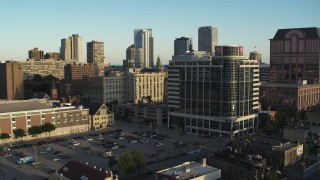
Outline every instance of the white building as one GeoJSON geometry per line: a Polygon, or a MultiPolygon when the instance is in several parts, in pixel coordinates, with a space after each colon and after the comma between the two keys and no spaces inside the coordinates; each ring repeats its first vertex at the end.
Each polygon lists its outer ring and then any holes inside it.
{"type": "Polygon", "coordinates": [[[156,172],[156,175],[155,180],[169,180],[167,179],[174,180],[213,180],[220,179],[221,177],[221,169],[220,169],[206,165],[205,159],[203,159],[203,163],[190,162],[186,162],[180,165],[166,169],[156,172]]]}

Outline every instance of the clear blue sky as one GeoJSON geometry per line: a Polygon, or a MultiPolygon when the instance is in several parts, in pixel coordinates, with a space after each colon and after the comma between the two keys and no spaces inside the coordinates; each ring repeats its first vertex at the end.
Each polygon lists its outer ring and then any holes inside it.
{"type": "Polygon", "coordinates": [[[269,39],[273,37],[278,29],[285,28],[320,27],[320,0],[202,0],[75,0],[1,0],[0,5],[0,60],[25,60],[28,56],[28,50],[37,47],[46,52],[59,52],[60,39],[65,38],[75,33],[79,34],[83,37],[84,61],[86,61],[86,42],[93,40],[103,41],[105,45],[105,56],[113,65],[120,64],[125,57],[125,49],[133,43],[133,30],[139,28],[152,28],[154,40],[154,50],[155,58],[160,55],[163,64],[167,64],[173,53],[173,42],[175,38],[185,36],[193,38],[193,47],[197,50],[197,27],[213,25],[219,29],[219,45],[243,45],[245,54],[255,50],[262,52],[263,62],[269,62],[269,39]]]}

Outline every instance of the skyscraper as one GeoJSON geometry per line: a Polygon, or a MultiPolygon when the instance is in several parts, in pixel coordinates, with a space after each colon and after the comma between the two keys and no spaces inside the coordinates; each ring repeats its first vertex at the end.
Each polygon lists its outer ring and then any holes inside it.
{"type": "Polygon", "coordinates": [[[252,60],[257,60],[259,65],[261,64],[262,56],[260,52],[256,51],[252,52],[250,52],[249,59],[252,60]]]}
{"type": "Polygon", "coordinates": [[[135,29],[134,32],[134,44],[136,48],[142,48],[143,50],[143,59],[144,67],[149,68],[153,68],[153,44],[152,29],[135,29]]]}
{"type": "Polygon", "coordinates": [[[126,59],[129,60],[134,60],[135,58],[135,49],[136,49],[134,45],[133,44],[127,48],[126,51],[126,59]]]}
{"type": "Polygon", "coordinates": [[[198,32],[198,50],[201,51],[205,51],[211,53],[212,57],[215,54],[214,49],[215,51],[215,46],[219,45],[218,44],[218,30],[216,27],[210,26],[206,26],[204,27],[199,27],[198,32]]]}
{"type": "Polygon", "coordinates": [[[174,55],[181,55],[186,54],[186,51],[192,51],[193,47],[192,49],[192,39],[187,37],[183,37],[179,38],[176,38],[174,42],[174,55]]]}
{"type": "Polygon", "coordinates": [[[39,48],[35,48],[31,50],[29,50],[29,51],[28,55],[29,53],[28,59],[32,59],[37,60],[44,59],[44,53],[43,51],[38,49],[39,48]]]}
{"type": "Polygon", "coordinates": [[[0,99],[15,100],[19,100],[23,99],[24,95],[23,76],[23,69],[21,64],[16,62],[7,62],[5,63],[0,63],[0,99]]]}
{"type": "Polygon", "coordinates": [[[61,44],[60,51],[61,59],[67,61],[65,60],[69,60],[73,59],[71,57],[71,39],[67,38],[68,39],[61,39],[61,44]]]}
{"type": "Polygon", "coordinates": [[[104,76],[104,44],[103,42],[93,41],[87,43],[87,62],[89,63],[93,63],[95,67],[96,75],[97,76],[104,76]]]}
{"type": "Polygon", "coordinates": [[[73,34],[70,38],[71,38],[72,52],[71,50],[72,59],[76,60],[76,61],[81,63],[83,62],[82,51],[82,37],[77,34],[73,34]]]}
{"type": "Polygon", "coordinates": [[[168,126],[174,127],[189,132],[200,135],[208,135],[230,139],[254,133],[257,123],[257,113],[259,106],[259,67],[256,60],[250,60],[243,55],[243,46],[217,46],[215,49],[216,54],[210,60],[210,56],[206,54],[199,54],[202,52],[195,52],[184,55],[176,56],[169,62],[168,71],[168,99],[169,115],[168,126]]]}
{"type": "Polygon", "coordinates": [[[60,53],[63,60],[76,60],[76,61],[81,63],[83,62],[82,51],[82,37],[77,34],[73,34],[73,35],[66,39],[62,39],[61,42],[60,53]]]}

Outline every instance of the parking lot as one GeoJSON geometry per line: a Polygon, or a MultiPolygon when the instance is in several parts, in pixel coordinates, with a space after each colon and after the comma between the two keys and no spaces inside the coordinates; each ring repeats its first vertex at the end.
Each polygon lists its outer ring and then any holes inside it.
{"type": "MultiPolygon", "coordinates": [[[[128,126],[122,122],[118,126],[112,127],[105,130],[85,133],[72,135],[67,137],[63,137],[44,139],[18,143],[8,146],[11,150],[2,151],[3,167],[5,179],[15,178],[20,179],[43,179],[50,178],[50,174],[57,170],[70,160],[76,160],[86,162],[90,165],[103,169],[113,170],[114,174],[118,174],[118,169],[115,160],[126,150],[141,150],[144,154],[149,168],[161,169],[161,166],[156,165],[178,158],[185,157],[185,159],[190,159],[187,157],[200,157],[213,151],[207,148],[204,148],[203,144],[196,141],[190,141],[190,143],[184,142],[181,138],[165,133],[150,133],[150,131],[144,131],[140,128],[132,126],[128,126]],[[31,155],[36,163],[32,164],[25,164],[19,165],[15,162],[20,158],[27,157],[31,155]],[[112,157],[110,158],[110,152],[112,157]]],[[[193,139],[197,140],[197,137],[192,137],[187,140],[193,139]]]]}

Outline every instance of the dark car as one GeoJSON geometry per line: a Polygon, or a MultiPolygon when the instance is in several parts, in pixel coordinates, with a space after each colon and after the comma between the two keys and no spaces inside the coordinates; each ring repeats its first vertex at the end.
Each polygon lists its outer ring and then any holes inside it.
{"type": "Polygon", "coordinates": [[[56,151],[52,154],[60,154],[62,152],[60,151],[56,151]]]}
{"type": "Polygon", "coordinates": [[[123,130],[121,129],[116,129],[115,132],[123,132],[123,130]]]}
{"type": "Polygon", "coordinates": [[[20,156],[24,154],[23,152],[19,152],[15,153],[15,156],[20,156]]]}
{"type": "Polygon", "coordinates": [[[92,147],[84,147],[83,150],[88,150],[92,147]]]}

